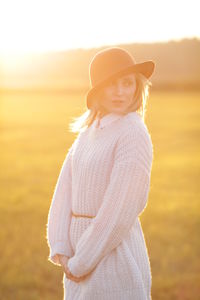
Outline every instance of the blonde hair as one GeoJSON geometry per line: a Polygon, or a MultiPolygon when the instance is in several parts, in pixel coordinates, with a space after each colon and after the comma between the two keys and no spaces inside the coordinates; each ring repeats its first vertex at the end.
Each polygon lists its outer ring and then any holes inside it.
{"type": "MultiPolygon", "coordinates": [[[[149,87],[153,85],[152,84],[147,78],[140,73],[135,73],[136,85],[136,90],[134,94],[132,105],[128,107],[127,111],[123,112],[123,114],[127,114],[128,112],[135,111],[139,113],[144,121],[145,121],[145,117],[147,108],[147,100],[149,96],[149,87]]],[[[98,101],[92,101],[92,103],[91,108],[86,110],[81,116],[73,118],[76,121],[72,121],[69,125],[70,131],[75,133],[78,132],[78,133],[91,125],[95,119],[97,115],[101,114],[100,107],[99,109],[98,101]]]]}

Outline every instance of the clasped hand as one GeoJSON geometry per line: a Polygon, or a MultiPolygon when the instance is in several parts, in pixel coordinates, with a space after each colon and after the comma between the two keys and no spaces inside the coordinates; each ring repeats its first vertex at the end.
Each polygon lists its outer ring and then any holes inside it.
{"type": "Polygon", "coordinates": [[[76,277],[72,274],[71,273],[68,268],[67,263],[68,263],[69,257],[68,257],[64,255],[58,255],[60,263],[67,278],[78,283],[79,282],[85,279],[90,273],[80,277],[76,277]]]}

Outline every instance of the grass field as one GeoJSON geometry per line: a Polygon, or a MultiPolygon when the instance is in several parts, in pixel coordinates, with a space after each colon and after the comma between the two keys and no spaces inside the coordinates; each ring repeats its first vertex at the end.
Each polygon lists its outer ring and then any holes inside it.
{"type": "MultiPolygon", "coordinates": [[[[0,299],[5,300],[54,300],[63,298],[62,277],[62,269],[47,261],[49,250],[45,239],[47,216],[53,191],[65,154],[76,136],[68,131],[68,125],[72,118],[80,115],[85,107],[84,94],[44,93],[1,93],[0,98],[0,146],[1,157],[0,180],[1,184],[0,199],[0,239],[1,243],[0,252],[1,261],[0,266],[0,299]]],[[[173,300],[200,299],[200,262],[199,258],[200,238],[200,92],[176,92],[153,92],[149,100],[146,120],[152,139],[154,147],[154,157],[148,206],[141,217],[141,221],[147,244],[151,263],[153,284],[152,289],[152,300],[173,300]]]]}

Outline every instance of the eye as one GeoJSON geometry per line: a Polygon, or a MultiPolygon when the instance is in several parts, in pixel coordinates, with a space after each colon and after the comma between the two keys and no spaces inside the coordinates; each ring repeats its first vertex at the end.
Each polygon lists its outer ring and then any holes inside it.
{"type": "Polygon", "coordinates": [[[125,86],[129,86],[133,84],[134,83],[130,80],[125,80],[124,83],[125,86]]]}

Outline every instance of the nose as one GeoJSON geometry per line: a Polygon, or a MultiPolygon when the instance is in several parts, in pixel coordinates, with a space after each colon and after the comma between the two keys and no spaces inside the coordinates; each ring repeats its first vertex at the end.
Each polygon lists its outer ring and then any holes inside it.
{"type": "Polygon", "coordinates": [[[115,85],[115,92],[117,95],[121,95],[123,92],[123,88],[121,83],[120,82],[116,82],[115,85]]]}

